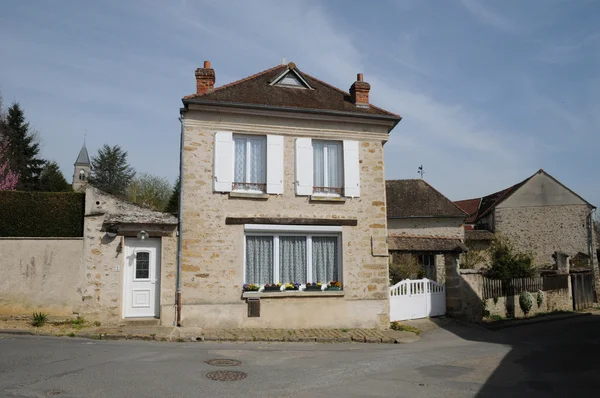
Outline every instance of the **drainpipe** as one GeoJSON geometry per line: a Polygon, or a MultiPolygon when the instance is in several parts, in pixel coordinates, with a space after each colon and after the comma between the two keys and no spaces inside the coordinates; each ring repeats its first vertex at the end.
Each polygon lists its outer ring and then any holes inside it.
{"type": "Polygon", "coordinates": [[[597,208],[592,208],[588,215],[588,229],[589,227],[588,236],[589,236],[588,241],[588,247],[592,270],[593,280],[593,287],[595,302],[598,302],[597,291],[597,284],[596,279],[598,276],[596,273],[595,257],[594,248],[594,220],[593,215],[596,209],[597,208]]]}
{"type": "Polygon", "coordinates": [[[180,185],[178,207],[178,246],[177,261],[176,284],[176,301],[175,305],[176,311],[174,326],[180,326],[181,322],[181,299],[182,291],[181,287],[182,259],[182,237],[183,225],[182,212],[183,190],[183,158],[184,136],[184,125],[182,115],[179,119],[181,127],[180,137],[179,178],[180,185]]]}

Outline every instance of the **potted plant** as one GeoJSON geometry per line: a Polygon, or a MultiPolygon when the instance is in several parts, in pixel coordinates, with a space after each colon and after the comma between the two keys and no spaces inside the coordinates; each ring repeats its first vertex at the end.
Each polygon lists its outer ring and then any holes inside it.
{"type": "Polygon", "coordinates": [[[322,289],[322,285],[320,282],[316,282],[310,283],[311,282],[307,283],[306,284],[305,290],[308,291],[321,291],[322,289]]]}
{"type": "Polygon", "coordinates": [[[275,284],[265,284],[264,287],[264,292],[276,292],[281,291],[281,283],[277,283],[275,284]]]}
{"type": "Polygon", "coordinates": [[[246,292],[251,291],[259,291],[260,286],[255,284],[244,284],[243,286],[243,290],[246,292]]]}
{"type": "Polygon", "coordinates": [[[339,291],[342,289],[342,285],[340,282],[336,281],[332,281],[328,284],[327,289],[327,290],[332,291],[339,291]]]}
{"type": "Polygon", "coordinates": [[[290,282],[285,285],[285,290],[299,290],[300,284],[296,282],[290,282]]]}

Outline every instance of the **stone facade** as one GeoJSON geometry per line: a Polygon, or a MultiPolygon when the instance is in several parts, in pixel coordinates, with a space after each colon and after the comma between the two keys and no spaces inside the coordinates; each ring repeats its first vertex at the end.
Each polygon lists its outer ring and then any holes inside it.
{"type": "Polygon", "coordinates": [[[588,253],[588,232],[587,221],[590,208],[586,205],[562,205],[556,206],[501,208],[495,209],[495,232],[510,239],[519,251],[532,254],[534,264],[539,267],[550,265],[554,263],[552,256],[554,252],[558,251],[566,253],[573,257],[578,253],[588,253]]]}
{"type": "Polygon", "coordinates": [[[409,219],[388,219],[388,234],[393,235],[427,236],[448,238],[464,240],[464,220],[457,218],[411,218],[409,219]]]}
{"type": "Polygon", "coordinates": [[[83,278],[77,290],[82,296],[78,311],[90,319],[95,319],[107,324],[115,324],[123,321],[123,284],[125,237],[130,236],[135,237],[140,230],[149,231],[150,238],[161,238],[161,275],[159,283],[160,295],[160,316],[161,324],[172,325],[174,321],[175,283],[177,240],[174,226],[164,226],[149,224],[119,224],[119,235],[112,238],[105,232],[105,219],[121,214],[127,217],[137,215],[136,219],[142,220],[149,211],[123,201],[89,187],[86,191],[86,213],[84,225],[83,278]]]}
{"type": "Polygon", "coordinates": [[[389,125],[371,123],[355,119],[350,120],[338,117],[314,117],[303,115],[252,111],[230,111],[226,113],[207,107],[203,109],[192,106],[184,113],[183,204],[183,250],[182,273],[183,291],[182,322],[183,326],[292,328],[309,327],[339,327],[386,328],[389,322],[388,272],[383,144],[388,138],[389,125]],[[295,297],[261,299],[261,314],[259,318],[249,318],[247,304],[241,295],[244,278],[244,225],[226,225],[226,217],[254,217],[337,220],[342,219],[356,219],[357,226],[342,226],[342,271],[343,293],[330,297],[311,297],[300,292],[295,297]],[[284,194],[255,199],[213,192],[214,135],[215,131],[229,131],[246,134],[271,134],[284,136],[284,194]],[[360,141],[360,197],[331,202],[312,201],[309,197],[295,195],[295,141],[297,137],[339,140],[347,139],[360,141]]]}

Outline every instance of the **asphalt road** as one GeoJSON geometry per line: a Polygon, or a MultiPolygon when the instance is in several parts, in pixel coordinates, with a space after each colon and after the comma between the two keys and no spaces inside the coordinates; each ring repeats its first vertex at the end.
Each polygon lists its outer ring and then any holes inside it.
{"type": "Polygon", "coordinates": [[[98,341],[64,337],[60,338],[0,335],[0,396],[15,397],[337,397],[600,397],[600,316],[587,316],[573,319],[512,328],[493,332],[471,327],[454,326],[427,332],[420,342],[406,345],[362,344],[240,343],[169,343],[134,341],[98,341]],[[206,373],[219,370],[246,372],[247,378],[236,381],[214,381],[206,378],[206,373]],[[204,362],[216,358],[229,358],[241,361],[241,365],[233,367],[215,367],[204,362]]]}

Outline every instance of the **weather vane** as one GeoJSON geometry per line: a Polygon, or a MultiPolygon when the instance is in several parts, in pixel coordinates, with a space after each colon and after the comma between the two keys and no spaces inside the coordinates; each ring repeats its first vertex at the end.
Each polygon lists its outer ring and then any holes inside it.
{"type": "Polygon", "coordinates": [[[418,167],[418,170],[417,172],[420,176],[422,180],[423,178],[425,173],[424,170],[423,165],[422,165],[418,167]]]}

